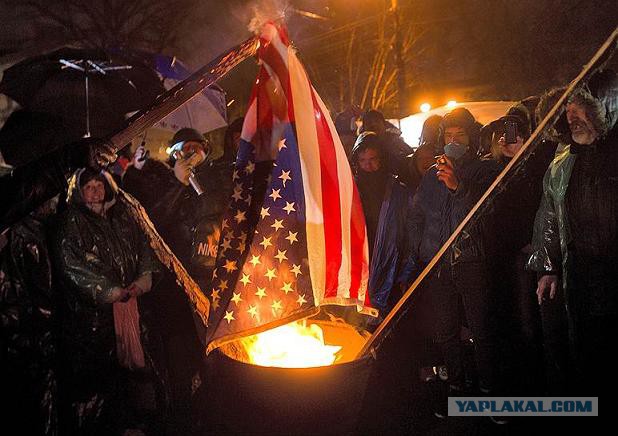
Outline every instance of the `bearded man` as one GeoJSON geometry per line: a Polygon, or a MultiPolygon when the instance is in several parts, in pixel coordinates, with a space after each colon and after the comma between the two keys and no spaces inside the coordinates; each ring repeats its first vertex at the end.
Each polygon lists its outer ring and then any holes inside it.
{"type": "Polygon", "coordinates": [[[544,322],[543,330],[564,333],[562,340],[550,341],[557,347],[568,344],[568,357],[556,358],[562,353],[550,351],[550,371],[562,372],[567,385],[558,387],[562,391],[598,396],[606,383],[597,370],[607,363],[618,331],[618,270],[615,265],[618,258],[618,156],[616,122],[618,115],[618,77],[612,71],[601,71],[590,78],[588,85],[570,97],[566,110],[572,141],[559,147],[557,153],[544,178],[544,195],[536,218],[532,253],[528,266],[539,273],[537,296],[542,309],[558,306],[566,323],[562,327],[559,317],[551,322],[544,322]]]}

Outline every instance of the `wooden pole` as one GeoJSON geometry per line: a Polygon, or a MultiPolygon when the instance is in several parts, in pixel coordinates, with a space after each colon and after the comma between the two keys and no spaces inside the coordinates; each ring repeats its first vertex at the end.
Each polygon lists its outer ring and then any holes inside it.
{"type": "Polygon", "coordinates": [[[615,50],[618,37],[618,26],[584,67],[578,76],[572,81],[567,89],[551,110],[538,126],[531,136],[494,181],[488,189],[478,201],[425,268],[416,279],[369,339],[356,358],[360,358],[369,353],[375,353],[375,351],[390,332],[387,328],[400,314],[402,308],[423,280],[432,270],[469,222],[473,219],[486,200],[497,188],[512,168],[530,155],[537,145],[537,140],[547,128],[553,126],[563,111],[563,107],[569,97],[580,85],[587,78],[606,63],[613,54],[615,50]]]}

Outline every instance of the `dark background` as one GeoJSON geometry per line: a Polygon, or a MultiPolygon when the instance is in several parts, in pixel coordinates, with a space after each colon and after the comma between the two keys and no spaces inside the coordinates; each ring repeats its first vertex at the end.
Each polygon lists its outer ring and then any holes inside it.
{"type": "MultiPolygon", "coordinates": [[[[289,1],[203,0],[94,0],[86,2],[75,0],[0,0],[0,70],[25,57],[68,44],[103,47],[130,47],[177,56],[196,69],[219,53],[249,37],[248,25],[252,18],[279,15],[284,11],[291,35],[318,91],[331,110],[339,111],[351,104],[383,110],[390,117],[417,112],[419,103],[426,100],[436,107],[449,101],[519,99],[568,82],[576,75],[618,23],[618,8],[613,0],[354,0],[293,0],[289,1]],[[399,51],[405,77],[404,93],[397,81],[397,56],[399,51]]],[[[234,102],[229,108],[232,117],[243,113],[256,68],[254,62],[246,62],[220,83],[234,102]]]]}

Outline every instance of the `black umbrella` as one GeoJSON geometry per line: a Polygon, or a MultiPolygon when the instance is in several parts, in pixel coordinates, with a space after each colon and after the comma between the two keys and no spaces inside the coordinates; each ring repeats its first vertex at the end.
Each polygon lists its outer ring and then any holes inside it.
{"type": "Polygon", "coordinates": [[[0,152],[6,163],[15,167],[21,167],[61,147],[80,140],[82,133],[65,124],[60,116],[42,112],[33,112],[27,109],[18,109],[10,115],[0,130],[0,152]]]}
{"type": "Polygon", "coordinates": [[[122,126],[125,114],[148,106],[164,89],[160,79],[155,71],[143,63],[117,55],[112,55],[101,50],[63,48],[44,55],[29,58],[7,69],[0,84],[0,91],[30,110],[53,113],[62,117],[65,123],[74,126],[82,131],[84,136],[102,136],[122,126]]]}

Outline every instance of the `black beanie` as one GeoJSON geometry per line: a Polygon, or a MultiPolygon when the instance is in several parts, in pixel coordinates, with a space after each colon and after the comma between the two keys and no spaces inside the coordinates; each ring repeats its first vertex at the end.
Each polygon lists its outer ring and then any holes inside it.
{"type": "Polygon", "coordinates": [[[172,146],[181,142],[194,141],[202,143],[207,142],[204,136],[196,130],[192,128],[183,128],[178,130],[175,134],[170,142],[172,146]]]}

